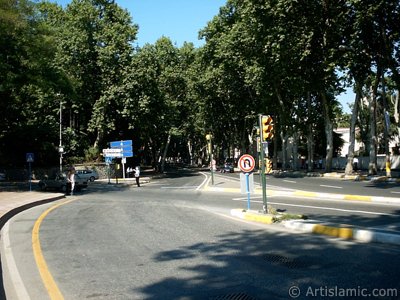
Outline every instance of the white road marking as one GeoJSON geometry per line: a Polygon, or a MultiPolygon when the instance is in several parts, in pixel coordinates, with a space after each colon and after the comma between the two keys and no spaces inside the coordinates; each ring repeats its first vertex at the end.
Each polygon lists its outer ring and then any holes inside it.
{"type": "Polygon", "coordinates": [[[217,178],[218,177],[223,178],[224,180],[232,182],[240,182],[240,179],[238,178],[234,178],[226,176],[221,175],[219,174],[215,174],[217,178]]]}
{"type": "Polygon", "coordinates": [[[161,189],[194,189],[196,188],[197,190],[198,186],[162,186],[161,189]]]}
{"type": "MultiPolygon", "coordinates": [[[[351,210],[343,209],[328,207],[323,207],[313,206],[303,205],[291,204],[276,202],[272,202],[268,201],[269,204],[280,205],[293,207],[308,208],[323,210],[327,210],[345,212],[357,213],[366,214],[376,215],[385,216],[399,216],[395,214],[382,213],[366,211],[358,210],[351,210]]],[[[234,198],[231,200],[244,202],[248,201],[243,198],[234,198]]],[[[250,201],[253,202],[258,203],[262,203],[262,201],[256,201],[258,200],[254,201],[250,201]]]]}
{"type": "Polygon", "coordinates": [[[324,185],[320,185],[321,187],[325,187],[338,189],[342,189],[343,187],[338,186],[324,185]]]}
{"type": "Polygon", "coordinates": [[[204,172],[200,172],[200,175],[201,173],[204,177],[205,175],[205,178],[201,184],[196,188],[196,190],[200,190],[206,183],[208,181],[212,178],[211,177],[209,178],[204,172]]]}
{"type": "Polygon", "coordinates": [[[10,277],[11,285],[14,289],[16,295],[16,299],[27,299],[27,300],[31,299],[22,280],[21,276],[18,270],[13,253],[12,254],[11,244],[9,236],[9,221],[3,227],[1,231],[2,241],[3,239],[2,245],[3,251],[1,251],[2,255],[3,267],[8,267],[8,273],[10,277]]]}
{"type": "MultiPolygon", "coordinates": [[[[238,198],[232,198],[232,200],[237,201],[246,200],[247,202],[247,197],[240,197],[238,198]]],[[[251,196],[251,200],[254,199],[262,199],[262,196],[251,196]]],[[[256,202],[262,202],[260,201],[253,201],[256,202]]],[[[271,196],[268,196],[269,199],[271,196]]]]}
{"type": "Polygon", "coordinates": [[[297,183],[297,181],[289,180],[283,180],[284,182],[293,183],[297,183]]]}
{"type": "Polygon", "coordinates": [[[400,194],[400,192],[391,191],[391,193],[398,194],[400,194]]]}

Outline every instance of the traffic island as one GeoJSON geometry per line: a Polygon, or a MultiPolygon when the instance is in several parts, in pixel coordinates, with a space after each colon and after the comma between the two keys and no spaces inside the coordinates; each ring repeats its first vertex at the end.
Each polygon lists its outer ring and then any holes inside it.
{"type": "Polygon", "coordinates": [[[308,217],[301,215],[287,214],[283,213],[271,212],[266,214],[260,211],[249,210],[241,209],[232,209],[231,211],[231,215],[237,217],[244,220],[263,223],[266,224],[278,223],[284,220],[300,219],[304,220],[308,217]]]}
{"type": "Polygon", "coordinates": [[[400,245],[400,236],[399,232],[395,231],[381,229],[369,228],[356,228],[350,225],[341,225],[325,223],[314,220],[300,221],[302,220],[289,220],[282,223],[285,227],[299,232],[306,233],[320,234],[343,239],[352,240],[359,242],[369,243],[371,242],[392,244],[396,245],[400,245]]]}

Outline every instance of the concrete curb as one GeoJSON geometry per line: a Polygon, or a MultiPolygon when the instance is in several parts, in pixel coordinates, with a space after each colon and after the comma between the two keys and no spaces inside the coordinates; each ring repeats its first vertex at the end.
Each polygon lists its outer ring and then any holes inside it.
{"type": "Polygon", "coordinates": [[[4,200],[0,200],[0,230],[7,221],[17,214],[32,207],[51,202],[65,198],[65,194],[56,193],[54,194],[37,192],[31,191],[33,192],[3,192],[1,196],[4,197],[4,200]]]}
{"type": "Polygon", "coordinates": [[[317,221],[307,220],[289,220],[287,221],[283,221],[282,223],[286,228],[305,233],[309,233],[326,235],[334,237],[353,240],[366,243],[372,242],[393,244],[396,245],[400,245],[400,234],[391,233],[391,232],[377,230],[356,228],[348,225],[339,226],[335,225],[321,223],[317,221]]]}

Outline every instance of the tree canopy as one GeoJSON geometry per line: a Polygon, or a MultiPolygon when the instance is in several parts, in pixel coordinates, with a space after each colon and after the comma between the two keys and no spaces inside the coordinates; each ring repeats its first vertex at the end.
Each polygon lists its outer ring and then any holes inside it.
{"type": "Polygon", "coordinates": [[[0,0],[0,135],[0,165],[11,166],[24,164],[25,152],[35,152],[38,165],[56,165],[58,161],[59,123],[61,113],[62,142],[65,147],[65,161],[73,162],[101,159],[100,152],[112,140],[133,139],[138,161],[155,164],[162,157],[180,157],[191,164],[205,157],[205,135],[212,132],[217,158],[233,157],[234,150],[255,151],[254,135],[259,113],[272,115],[275,122],[275,138],[270,144],[276,166],[280,162],[283,167],[299,168],[295,162],[299,155],[307,156],[310,166],[318,157],[326,157],[326,170],[331,170],[332,158],[341,146],[340,140],[333,132],[334,128],[343,124],[359,127],[361,134],[357,137],[366,144],[372,164],[378,152],[387,153],[387,141],[398,136],[399,119],[399,48],[400,30],[398,22],[400,10],[400,1],[319,0],[305,1],[279,0],[229,0],[198,34],[206,43],[197,49],[189,42],[178,48],[165,36],[154,43],[138,47],[133,46],[141,24],[134,24],[134,16],[111,0],[72,0],[65,8],[50,2],[0,0]],[[357,96],[352,114],[344,118],[337,96],[351,85],[357,96]],[[293,153],[288,150],[289,142],[293,147],[293,153]],[[389,116],[390,126],[384,126],[389,116]]]}

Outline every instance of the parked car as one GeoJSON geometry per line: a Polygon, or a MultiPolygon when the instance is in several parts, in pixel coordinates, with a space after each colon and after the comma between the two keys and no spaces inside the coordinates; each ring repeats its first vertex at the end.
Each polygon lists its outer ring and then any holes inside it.
{"type": "Polygon", "coordinates": [[[234,167],[232,163],[226,163],[220,168],[220,172],[223,173],[234,173],[234,167]]]}
{"type": "Polygon", "coordinates": [[[6,179],[6,174],[5,170],[0,169],[0,181],[5,181],[6,179]]]}
{"type": "MultiPolygon", "coordinates": [[[[68,186],[69,186],[66,174],[56,174],[54,177],[50,178],[46,178],[39,181],[39,186],[41,190],[55,190],[67,193],[68,191],[68,186]]],[[[80,177],[78,174],[75,174],[75,191],[79,191],[85,188],[87,188],[88,184],[88,180],[80,177]]]]}
{"type": "Polygon", "coordinates": [[[98,175],[97,171],[89,169],[83,169],[79,170],[80,169],[76,170],[76,174],[77,174],[82,178],[86,179],[92,182],[97,179],[99,179],[99,175],[98,175]]]}

